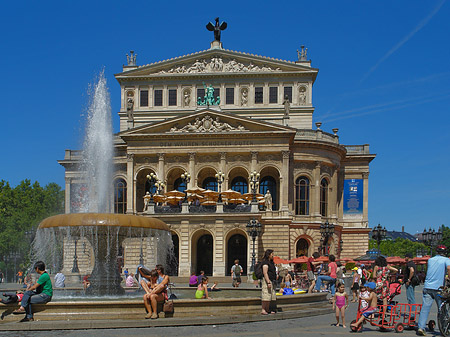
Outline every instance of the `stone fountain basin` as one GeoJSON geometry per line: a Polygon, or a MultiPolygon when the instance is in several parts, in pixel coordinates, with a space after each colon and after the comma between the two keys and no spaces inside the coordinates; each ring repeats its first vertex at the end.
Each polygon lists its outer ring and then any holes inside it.
{"type": "MultiPolygon", "coordinates": [[[[35,320],[44,321],[93,320],[143,320],[146,313],[143,304],[143,300],[129,299],[106,301],[97,300],[50,302],[44,305],[40,304],[33,305],[34,316],[35,320]]],[[[258,316],[261,309],[261,301],[260,297],[242,298],[200,299],[174,299],[175,312],[166,319],[173,318],[224,317],[235,315],[242,317],[258,316]]],[[[277,306],[283,314],[291,312],[302,313],[306,315],[317,315],[331,312],[331,307],[326,299],[327,293],[315,293],[284,296],[277,296],[277,306]]],[[[18,321],[19,317],[15,315],[7,315],[0,323],[0,327],[4,324],[18,321]]],[[[0,304],[0,312],[13,312],[19,305],[8,305],[0,304]]],[[[164,313],[160,312],[160,318],[165,317],[164,313]]]]}

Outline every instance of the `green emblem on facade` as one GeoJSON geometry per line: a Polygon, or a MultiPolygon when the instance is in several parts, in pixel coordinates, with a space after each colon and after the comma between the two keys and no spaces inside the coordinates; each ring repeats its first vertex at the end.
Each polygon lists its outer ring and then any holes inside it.
{"type": "Polygon", "coordinates": [[[206,86],[204,82],[203,81],[203,85],[205,89],[205,95],[203,98],[199,97],[198,96],[197,105],[202,106],[219,105],[220,103],[220,95],[215,98],[214,97],[214,89],[212,85],[206,86]]]}

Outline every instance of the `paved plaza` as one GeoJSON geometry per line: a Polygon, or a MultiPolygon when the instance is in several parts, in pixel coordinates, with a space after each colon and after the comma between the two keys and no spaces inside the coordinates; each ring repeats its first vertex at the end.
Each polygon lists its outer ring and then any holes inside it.
{"type": "MultiPolygon", "coordinates": [[[[215,337],[228,336],[278,336],[282,337],[287,336],[336,336],[353,335],[348,328],[350,323],[356,316],[357,305],[350,302],[350,306],[346,312],[346,318],[347,328],[337,327],[331,326],[335,322],[334,313],[317,316],[284,320],[267,321],[248,323],[195,326],[168,327],[133,328],[133,321],[129,321],[130,328],[126,329],[105,329],[54,331],[32,331],[22,333],[13,331],[0,331],[0,336],[19,336],[54,337],[63,335],[73,337],[96,336],[132,336],[136,335],[151,336],[185,336],[214,335],[215,337]]],[[[363,336],[392,336],[397,335],[395,331],[381,332],[375,327],[365,324],[363,332],[363,336]]],[[[422,287],[416,287],[416,301],[421,304],[421,295],[422,287]]],[[[402,288],[403,293],[396,298],[402,303],[406,303],[406,294],[402,288]]],[[[434,304],[429,319],[436,319],[437,308],[434,304]]],[[[33,325],[38,328],[40,322],[33,322],[31,323],[16,323],[19,324],[24,324],[24,328],[33,325]]],[[[405,330],[403,336],[415,336],[415,331],[405,330]]],[[[439,330],[432,333],[428,333],[429,336],[439,336],[439,330]]],[[[205,311],[205,322],[208,315],[205,311]]],[[[186,324],[190,324],[187,319],[186,324]]]]}

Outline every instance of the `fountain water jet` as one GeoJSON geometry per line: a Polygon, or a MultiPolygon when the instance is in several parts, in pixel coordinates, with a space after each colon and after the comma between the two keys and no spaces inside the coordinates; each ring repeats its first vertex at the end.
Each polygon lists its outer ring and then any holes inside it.
{"type": "Polygon", "coordinates": [[[80,281],[80,273],[75,269],[77,257],[76,244],[79,239],[87,239],[92,247],[94,254],[94,266],[89,279],[91,284],[86,293],[93,295],[114,295],[123,294],[124,290],[120,284],[122,280],[119,271],[117,260],[119,250],[125,238],[135,238],[148,239],[153,249],[152,254],[156,256],[158,262],[164,264],[168,251],[172,245],[169,229],[162,221],[146,217],[121,214],[111,214],[112,197],[113,157],[113,142],[110,100],[105,76],[102,71],[96,84],[92,86],[91,98],[88,113],[82,163],[79,168],[80,180],[84,182],[83,188],[78,191],[80,203],[78,209],[80,213],[57,215],[43,220],[39,226],[33,246],[34,250],[34,259],[46,260],[48,265],[59,265],[61,255],[69,253],[66,243],[75,242],[74,266],[73,271],[80,281]]]}

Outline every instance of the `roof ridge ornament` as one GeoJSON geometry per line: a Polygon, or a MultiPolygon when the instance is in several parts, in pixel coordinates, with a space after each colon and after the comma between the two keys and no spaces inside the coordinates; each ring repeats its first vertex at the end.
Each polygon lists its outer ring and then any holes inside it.
{"type": "Polygon", "coordinates": [[[307,51],[308,49],[303,45],[301,46],[301,50],[300,52],[297,48],[298,61],[304,62],[307,61],[307,51]]]}
{"type": "Polygon", "coordinates": [[[223,23],[219,24],[219,18],[218,16],[215,20],[215,25],[213,25],[210,21],[206,26],[206,27],[209,31],[213,31],[214,33],[214,41],[211,42],[211,48],[209,49],[224,49],[220,40],[221,36],[221,31],[225,30],[227,27],[227,23],[225,22],[221,22],[223,23]]]}
{"type": "Polygon", "coordinates": [[[130,55],[126,54],[127,60],[127,65],[130,66],[136,66],[136,58],[137,54],[134,54],[134,52],[132,49],[130,52],[130,55]]]}

